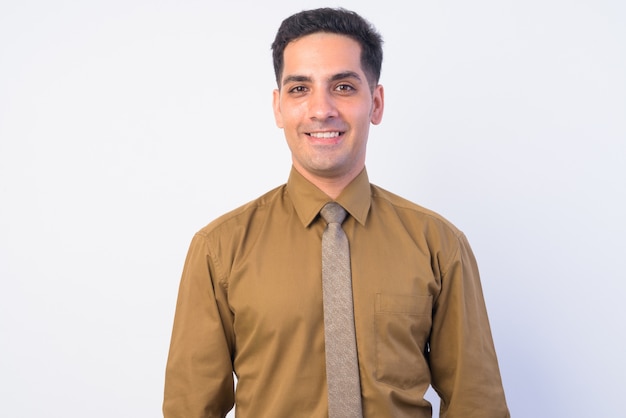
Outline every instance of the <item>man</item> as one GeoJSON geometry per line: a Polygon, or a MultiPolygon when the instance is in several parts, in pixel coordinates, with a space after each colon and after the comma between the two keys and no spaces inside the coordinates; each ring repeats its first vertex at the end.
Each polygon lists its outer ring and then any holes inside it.
{"type": "Polygon", "coordinates": [[[292,155],[293,167],[287,183],[252,202],[217,219],[196,234],[191,243],[181,281],[167,368],[163,410],[166,418],[224,417],[235,403],[238,417],[432,417],[431,405],[422,397],[431,384],[441,397],[441,418],[509,417],[475,261],[465,236],[442,217],[369,183],[364,164],[369,125],[381,123],[384,105],[383,87],[378,84],[382,59],[382,40],[375,30],[357,14],[340,9],[318,9],[295,14],[282,23],[272,47],[278,87],[274,92],[273,105],[277,126],[283,130],[292,155]],[[322,263],[344,251],[323,249],[322,236],[333,221],[325,221],[319,212],[330,202],[337,202],[348,214],[336,233],[346,235],[349,243],[348,292],[348,325],[327,325],[337,319],[329,307],[334,291],[326,291],[328,272],[322,263]],[[335,346],[349,351],[345,358],[353,356],[357,392],[355,410],[340,409],[353,383],[343,371],[335,373],[351,361],[332,363],[335,346]],[[337,327],[355,342],[332,345],[337,327]],[[235,395],[233,373],[239,378],[235,395]]]}

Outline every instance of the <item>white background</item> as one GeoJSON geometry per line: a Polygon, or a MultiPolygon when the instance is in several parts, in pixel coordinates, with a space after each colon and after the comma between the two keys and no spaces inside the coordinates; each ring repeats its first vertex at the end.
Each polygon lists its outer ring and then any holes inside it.
{"type": "MultiPolygon", "coordinates": [[[[334,3],[291,1],[94,0],[90,1],[0,0],[0,414],[8,418],[160,417],[164,372],[178,283],[191,234],[214,218],[286,181],[291,160],[281,132],[274,125],[270,104],[274,81],[269,48],[280,21],[295,11],[334,3]]],[[[387,90],[384,123],[372,129],[367,162],[371,181],[441,213],[467,233],[478,259],[508,401],[514,417],[613,417],[623,415],[626,264],[624,237],[626,230],[626,3],[619,0],[433,1],[353,0],[342,2],[376,24],[386,40],[382,82],[387,90]]]]}

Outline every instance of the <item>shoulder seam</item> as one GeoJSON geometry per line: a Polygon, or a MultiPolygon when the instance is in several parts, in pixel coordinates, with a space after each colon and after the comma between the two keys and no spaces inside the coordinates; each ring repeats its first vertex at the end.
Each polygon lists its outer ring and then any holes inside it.
{"type": "Polygon", "coordinates": [[[427,217],[443,225],[453,233],[458,240],[464,233],[447,219],[438,213],[419,205],[404,198],[372,184],[372,198],[376,197],[384,200],[393,206],[400,209],[408,210],[427,217]],[[389,198],[389,196],[396,197],[397,202],[389,198]]]}

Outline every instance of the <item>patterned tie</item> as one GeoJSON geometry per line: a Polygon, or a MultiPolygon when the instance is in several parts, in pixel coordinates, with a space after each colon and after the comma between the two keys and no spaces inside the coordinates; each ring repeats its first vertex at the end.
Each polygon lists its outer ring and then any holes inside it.
{"type": "Polygon", "coordinates": [[[360,387],[354,320],[349,247],[347,238],[341,226],[346,214],[345,210],[337,203],[332,202],[325,205],[320,212],[327,225],[322,237],[322,272],[326,362],[326,369],[328,389],[329,418],[362,418],[361,392],[360,387]]]}

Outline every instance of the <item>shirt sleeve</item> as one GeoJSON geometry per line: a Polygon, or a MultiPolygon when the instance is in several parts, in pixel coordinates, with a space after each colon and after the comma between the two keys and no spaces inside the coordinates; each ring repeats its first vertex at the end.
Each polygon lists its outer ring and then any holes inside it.
{"type": "Polygon", "coordinates": [[[441,398],[440,418],[510,418],[506,403],[483,295],[476,261],[465,236],[461,234],[458,238],[458,246],[453,256],[446,261],[441,270],[441,292],[435,302],[429,354],[432,377],[432,386],[441,398]]]}
{"type": "Polygon", "coordinates": [[[225,417],[234,404],[234,384],[232,358],[234,343],[232,328],[232,315],[227,306],[224,285],[219,282],[215,260],[211,256],[206,236],[198,234],[192,240],[187,256],[180,285],[166,370],[163,408],[164,418],[202,418],[225,417]]]}

